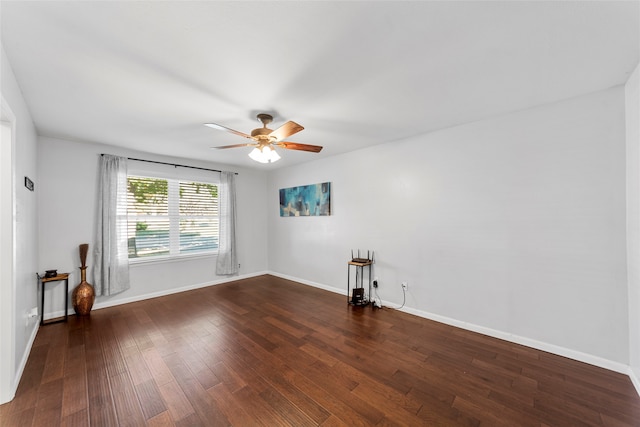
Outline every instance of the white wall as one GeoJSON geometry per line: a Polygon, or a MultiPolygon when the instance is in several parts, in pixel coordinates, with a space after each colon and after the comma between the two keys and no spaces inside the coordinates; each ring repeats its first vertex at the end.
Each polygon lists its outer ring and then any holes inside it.
{"type": "Polygon", "coordinates": [[[629,337],[631,378],[636,388],[640,394],[640,66],[638,66],[626,84],[625,88],[627,179],[627,261],[629,313],[629,337]]]}
{"type": "MultiPolygon", "coordinates": [[[[13,127],[14,149],[12,154],[14,159],[12,172],[14,180],[13,187],[13,230],[16,244],[13,250],[13,278],[8,279],[13,283],[6,283],[5,276],[0,284],[3,288],[2,297],[12,294],[13,308],[11,313],[3,312],[0,316],[0,321],[10,323],[13,336],[6,342],[4,334],[0,350],[3,361],[11,360],[10,372],[3,372],[2,378],[5,382],[8,376],[10,384],[2,384],[1,390],[0,403],[12,398],[28,356],[37,328],[36,319],[27,320],[27,313],[37,304],[37,284],[36,275],[38,259],[37,208],[37,195],[39,182],[36,164],[36,133],[30,114],[3,48],[1,53],[0,68],[1,92],[3,103],[3,115],[5,107],[10,110],[14,120],[13,127]],[[36,193],[29,191],[23,185],[25,176],[29,176],[36,184],[36,193]]],[[[11,143],[3,140],[2,144],[11,143]]]]}
{"type": "MultiPolygon", "coordinates": [[[[198,161],[166,157],[104,145],[40,137],[38,145],[40,181],[39,202],[41,207],[40,224],[39,270],[56,269],[60,272],[70,272],[70,292],[80,282],[78,246],[83,243],[90,244],[90,255],[94,247],[94,229],[96,212],[98,161],[102,153],[223,170],[233,170],[240,173],[237,177],[238,207],[238,239],[240,270],[241,277],[264,273],[267,269],[266,242],[266,179],[265,172],[240,169],[198,161]]],[[[130,269],[131,288],[119,294],[107,297],[98,297],[94,306],[97,308],[229,280],[226,276],[215,276],[215,256],[201,258],[133,265],[130,269]]],[[[45,306],[45,318],[54,317],[64,312],[64,291],[63,282],[47,290],[45,306]]],[[[88,281],[92,278],[92,259],[88,256],[88,281]]],[[[141,166],[141,162],[129,162],[132,167],[141,166]]],[[[181,169],[190,174],[191,169],[181,169]]],[[[175,168],[155,165],[159,168],[175,168]]]]}
{"type": "Polygon", "coordinates": [[[14,349],[15,345],[13,316],[14,310],[14,295],[15,291],[14,276],[14,252],[13,209],[14,203],[13,166],[13,124],[16,120],[2,99],[2,121],[0,121],[0,254],[0,342],[4,344],[0,350],[0,404],[9,401],[14,396],[15,390],[13,386],[15,372],[14,363],[14,349]]]}
{"type": "Polygon", "coordinates": [[[627,298],[625,240],[625,160],[624,89],[619,87],[566,101],[453,128],[272,172],[269,176],[269,268],[276,274],[346,293],[347,265],[351,248],[372,249],[376,254],[375,275],[380,279],[379,295],[390,304],[398,307],[402,301],[401,280],[410,282],[406,305],[408,311],[622,371],[628,363],[627,298]],[[332,181],[332,217],[279,218],[278,197],[279,188],[332,181]]]}

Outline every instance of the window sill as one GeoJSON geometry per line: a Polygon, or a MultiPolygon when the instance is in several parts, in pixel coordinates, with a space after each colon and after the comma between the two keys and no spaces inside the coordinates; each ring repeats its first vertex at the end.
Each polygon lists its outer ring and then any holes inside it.
{"type": "Polygon", "coordinates": [[[178,262],[196,260],[196,259],[213,258],[217,257],[218,253],[214,253],[194,254],[182,255],[178,255],[168,256],[158,257],[160,256],[145,258],[146,257],[129,259],[129,263],[130,267],[136,267],[134,266],[153,264],[178,262]]]}

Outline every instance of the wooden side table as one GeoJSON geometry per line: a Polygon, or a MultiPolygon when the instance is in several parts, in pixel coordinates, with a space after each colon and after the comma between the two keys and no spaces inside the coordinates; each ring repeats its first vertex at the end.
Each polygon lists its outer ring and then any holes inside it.
{"type": "Polygon", "coordinates": [[[55,323],[63,322],[67,322],[68,318],[68,301],[69,277],[70,273],[60,273],[53,277],[49,277],[47,278],[36,273],[40,282],[42,283],[41,311],[41,318],[40,325],[50,324],[55,323]],[[54,320],[44,321],[44,305],[45,285],[50,282],[54,282],[56,281],[65,281],[65,313],[64,317],[54,320]]]}

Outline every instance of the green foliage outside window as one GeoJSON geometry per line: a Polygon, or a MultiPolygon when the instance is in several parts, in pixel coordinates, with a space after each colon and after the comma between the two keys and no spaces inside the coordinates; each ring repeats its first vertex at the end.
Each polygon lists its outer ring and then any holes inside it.
{"type": "Polygon", "coordinates": [[[168,184],[167,180],[150,178],[134,179],[128,178],[128,189],[130,194],[132,194],[136,203],[145,205],[150,204],[161,204],[166,203],[168,192],[168,184]]]}

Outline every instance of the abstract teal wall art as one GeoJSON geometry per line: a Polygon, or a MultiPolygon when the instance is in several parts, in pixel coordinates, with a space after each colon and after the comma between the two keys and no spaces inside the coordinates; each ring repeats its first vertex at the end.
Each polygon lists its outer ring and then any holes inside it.
{"type": "Polygon", "coordinates": [[[326,216],[331,215],[331,182],[287,188],[279,189],[280,208],[280,217],[297,216],[326,216]]]}

